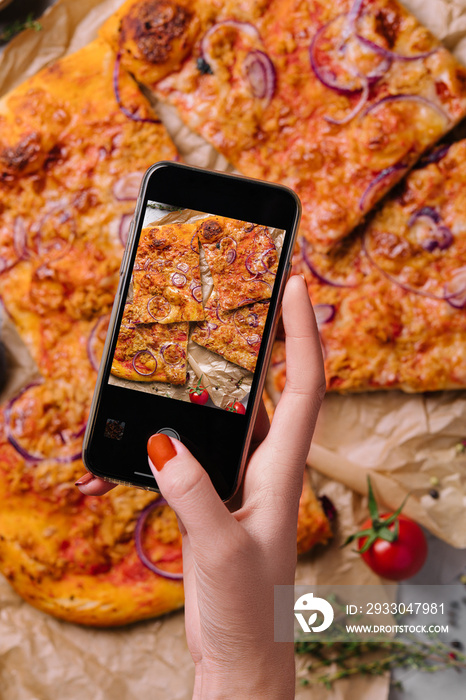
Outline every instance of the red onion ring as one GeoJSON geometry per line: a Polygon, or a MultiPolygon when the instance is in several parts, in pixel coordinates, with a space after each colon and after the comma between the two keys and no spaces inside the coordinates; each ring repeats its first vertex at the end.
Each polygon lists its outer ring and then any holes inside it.
{"type": "Polygon", "coordinates": [[[354,85],[350,87],[343,86],[336,81],[334,74],[321,66],[319,64],[316,54],[317,47],[320,40],[330,26],[346,15],[340,14],[320,27],[314,36],[309,47],[309,55],[311,68],[318,79],[324,86],[343,95],[349,95],[362,91],[362,85],[354,85]]]}
{"type": "Polygon", "coordinates": [[[99,317],[92,329],[87,342],[87,353],[89,361],[92,367],[96,372],[99,370],[100,362],[97,358],[96,349],[96,345],[98,341],[98,335],[107,323],[106,334],[108,327],[108,323],[110,318],[110,314],[106,314],[99,317]]]}
{"type": "Polygon", "coordinates": [[[173,366],[180,364],[185,358],[185,353],[181,346],[178,343],[171,342],[163,344],[160,349],[160,353],[166,364],[173,366]],[[167,349],[172,346],[178,349],[181,355],[180,358],[173,362],[167,359],[166,354],[167,349]]]}
{"type": "Polygon", "coordinates": [[[312,306],[315,314],[318,328],[320,329],[321,326],[329,322],[334,318],[336,310],[336,306],[329,304],[317,304],[312,306]]]}
{"type": "Polygon", "coordinates": [[[138,351],[133,357],[132,360],[132,365],[134,370],[141,376],[151,376],[156,372],[158,364],[154,354],[147,349],[138,351]],[[155,361],[155,366],[153,370],[149,372],[143,372],[139,370],[136,366],[136,362],[142,354],[148,354],[155,361]]]}
{"type": "Polygon", "coordinates": [[[466,305],[466,266],[456,269],[450,281],[445,285],[444,289],[447,296],[445,297],[449,304],[455,308],[464,308],[466,305]],[[448,293],[448,287],[453,287],[453,293],[448,293]]]}
{"type": "Polygon", "coordinates": [[[121,58],[121,50],[117,55],[115,59],[113,74],[113,88],[115,99],[120,110],[125,116],[133,121],[143,123],[161,124],[161,119],[141,117],[134,114],[122,104],[121,95],[119,85],[119,78],[121,58]]]}
{"type": "Polygon", "coordinates": [[[362,212],[365,209],[366,201],[372,190],[378,186],[382,182],[396,172],[403,171],[407,170],[407,166],[401,163],[399,163],[388,167],[381,171],[376,176],[369,184],[362,195],[359,202],[359,208],[362,212]]]}
{"type": "Polygon", "coordinates": [[[119,238],[122,245],[126,247],[127,240],[132,218],[132,214],[123,214],[120,221],[119,230],[119,238]]]}
{"type": "Polygon", "coordinates": [[[217,329],[218,325],[214,323],[209,322],[205,322],[207,323],[198,324],[198,328],[202,333],[202,331],[206,331],[205,340],[209,339],[212,331],[217,329]]]}
{"type": "Polygon", "coordinates": [[[177,288],[181,288],[186,285],[187,281],[187,277],[183,273],[177,272],[172,275],[171,280],[172,284],[177,288]]]}
{"type": "Polygon", "coordinates": [[[361,94],[359,100],[353,108],[344,118],[338,119],[325,115],[324,119],[328,122],[335,125],[343,125],[349,123],[353,118],[359,114],[366,104],[369,96],[369,82],[367,79],[363,79],[363,86],[361,94]]]}
{"type": "MultiPolygon", "coordinates": [[[[12,409],[14,405],[24,393],[34,387],[42,384],[42,382],[33,382],[25,387],[14,397],[7,403],[5,410],[5,426],[7,439],[17,452],[28,462],[40,462],[50,458],[59,463],[67,463],[78,460],[82,458],[82,450],[72,455],[60,457],[60,456],[49,457],[42,454],[35,454],[30,452],[23,447],[14,436],[11,424],[11,419],[12,409]]],[[[70,435],[71,439],[76,439],[82,435],[84,431],[82,427],[78,432],[70,435]]],[[[64,436],[60,432],[60,436],[63,442],[64,436]]]]}
{"type": "Polygon", "coordinates": [[[191,287],[191,294],[193,298],[196,302],[201,303],[202,301],[202,289],[201,285],[196,285],[191,287]]]}
{"type": "Polygon", "coordinates": [[[197,245],[196,249],[193,245],[193,242],[195,238],[198,238],[198,233],[194,234],[191,240],[190,246],[192,251],[199,254],[199,241],[197,241],[197,245]]]}
{"type": "Polygon", "coordinates": [[[253,95],[259,99],[264,100],[268,103],[272,98],[274,94],[276,86],[276,73],[275,68],[270,58],[265,52],[258,50],[252,50],[245,58],[243,66],[249,81],[253,95]]]}
{"type": "Polygon", "coordinates": [[[115,198],[119,201],[132,201],[137,199],[140,185],[143,175],[141,172],[136,171],[120,177],[113,185],[112,192],[115,198]]]}
{"type": "Polygon", "coordinates": [[[244,309],[237,309],[233,315],[233,323],[239,335],[245,340],[247,344],[251,346],[261,342],[261,337],[258,333],[251,336],[247,336],[240,328],[238,318],[238,314],[240,314],[242,319],[245,324],[253,328],[257,327],[258,323],[258,317],[256,313],[250,312],[246,318],[243,314],[244,309]],[[248,322],[247,320],[251,315],[257,319],[257,323],[255,325],[248,322]]]}
{"type": "Polygon", "coordinates": [[[184,273],[187,273],[189,270],[190,269],[188,264],[182,262],[177,265],[177,269],[184,273]]]}
{"type": "Polygon", "coordinates": [[[245,260],[245,266],[248,272],[252,275],[254,279],[268,271],[262,259],[264,255],[272,249],[270,249],[263,254],[255,252],[249,254],[245,260]],[[255,257],[253,264],[257,263],[258,268],[260,264],[261,269],[253,269],[251,262],[251,258],[255,257]]]}
{"type": "Polygon", "coordinates": [[[433,236],[421,241],[421,245],[427,252],[432,252],[437,248],[440,250],[444,250],[451,246],[453,242],[453,235],[450,229],[444,225],[440,225],[441,217],[439,213],[431,207],[426,206],[413,213],[407,222],[410,229],[419,219],[427,219],[433,232],[433,236]]]}
{"type": "Polygon", "coordinates": [[[255,40],[260,40],[260,35],[258,29],[253,24],[232,19],[218,22],[212,25],[203,37],[201,41],[200,52],[201,57],[206,61],[211,69],[212,69],[215,64],[215,59],[212,58],[209,52],[209,41],[212,35],[222,26],[230,26],[235,28],[239,31],[242,31],[255,40]]]}
{"type": "Polygon", "coordinates": [[[220,317],[220,306],[217,302],[216,311],[216,316],[220,323],[225,324],[227,324],[229,320],[225,320],[220,317]]]}
{"type": "Polygon", "coordinates": [[[391,282],[405,291],[411,293],[438,301],[446,301],[452,304],[451,300],[461,296],[463,290],[462,290],[449,294],[444,289],[444,294],[440,296],[440,295],[412,287],[408,284],[401,282],[395,277],[382,268],[378,263],[376,263],[369,252],[366,239],[367,235],[363,237],[362,244],[362,249],[371,264],[383,275],[391,282]]]}
{"type": "Polygon", "coordinates": [[[27,243],[26,239],[27,235],[23,220],[19,217],[16,217],[13,226],[13,248],[16,256],[12,261],[0,255],[0,274],[12,268],[26,257],[26,249],[27,243]]]}
{"type": "MultiPolygon", "coordinates": [[[[270,274],[276,277],[276,273],[274,272],[269,268],[264,260],[264,258],[268,253],[273,252],[277,253],[275,246],[270,248],[263,253],[261,257],[262,266],[263,266],[265,271],[270,274]]],[[[275,261],[274,265],[277,262],[275,261]]]]}
{"type": "Polygon", "coordinates": [[[418,218],[427,217],[432,220],[434,224],[439,224],[441,220],[440,214],[436,210],[429,206],[425,206],[418,210],[413,213],[410,217],[408,221],[408,227],[411,227],[418,218]]]}
{"type": "Polygon", "coordinates": [[[147,303],[147,310],[149,314],[155,321],[159,321],[165,319],[170,313],[171,309],[171,305],[163,296],[159,295],[155,295],[149,299],[147,303]],[[164,308],[168,308],[167,312],[163,315],[156,316],[151,312],[150,307],[154,299],[162,299],[164,308]]]}
{"type": "Polygon", "coordinates": [[[426,106],[436,111],[447,121],[450,122],[450,117],[440,106],[433,101],[420,95],[405,93],[404,94],[392,95],[387,95],[366,108],[362,114],[362,116],[366,116],[384,104],[397,101],[414,101],[424,106],[426,106]]]}
{"type": "Polygon", "coordinates": [[[183,574],[165,571],[154,564],[148,557],[144,550],[142,543],[142,536],[145,523],[149,514],[156,508],[161,506],[168,505],[165,499],[159,497],[158,499],[144,508],[141,512],[137,521],[135,531],[135,544],[137,553],[143,565],[158,575],[171,580],[183,580],[183,574]]]}
{"type": "Polygon", "coordinates": [[[307,250],[307,242],[301,238],[299,242],[302,258],[304,262],[309,269],[312,274],[322,283],[333,287],[340,288],[353,288],[357,286],[357,283],[353,283],[343,282],[332,280],[320,273],[317,269],[314,264],[310,259],[307,250]]]}
{"type": "Polygon", "coordinates": [[[347,15],[347,23],[351,31],[354,31],[355,27],[356,20],[358,19],[362,4],[364,0],[355,0],[347,15]]]}
{"type": "Polygon", "coordinates": [[[359,41],[376,53],[384,57],[389,58],[392,60],[405,61],[409,62],[410,61],[421,60],[426,58],[438,51],[438,47],[429,51],[410,56],[403,55],[385,48],[357,33],[355,35],[358,40],[359,41]]]}
{"type": "Polygon", "coordinates": [[[225,260],[228,265],[232,264],[235,260],[237,256],[237,254],[235,250],[234,249],[230,249],[227,253],[225,260]]]}
{"type": "Polygon", "coordinates": [[[76,223],[69,212],[63,210],[62,205],[58,205],[51,208],[42,218],[38,223],[33,224],[31,230],[34,234],[34,242],[38,256],[49,256],[49,262],[57,260],[65,256],[70,250],[73,242],[76,236],[76,223]],[[63,228],[64,224],[68,224],[69,228],[69,234],[62,237],[58,236],[46,244],[44,244],[43,237],[43,228],[46,222],[54,217],[58,217],[57,223],[52,225],[54,232],[63,228]],[[50,259],[50,254],[53,254],[50,259]]]}

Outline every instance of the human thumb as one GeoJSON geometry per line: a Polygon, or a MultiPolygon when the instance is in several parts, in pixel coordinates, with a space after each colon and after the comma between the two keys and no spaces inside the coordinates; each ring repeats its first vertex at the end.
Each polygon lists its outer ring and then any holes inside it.
{"type": "Polygon", "coordinates": [[[230,524],[232,517],[227,508],[218,495],[207,473],[182,442],[161,433],[150,436],[147,445],[149,464],[162,494],[182,522],[190,538],[191,546],[204,546],[212,543],[212,533],[230,524]]]}

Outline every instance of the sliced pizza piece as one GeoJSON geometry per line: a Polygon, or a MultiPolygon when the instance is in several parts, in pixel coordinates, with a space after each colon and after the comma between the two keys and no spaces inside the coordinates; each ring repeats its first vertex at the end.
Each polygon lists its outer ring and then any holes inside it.
{"type": "Polygon", "coordinates": [[[201,320],[205,318],[202,302],[202,291],[199,267],[199,244],[195,223],[176,223],[159,226],[149,225],[142,230],[138,246],[133,274],[134,289],[133,304],[133,320],[137,323],[151,323],[170,324],[176,322],[201,320]]]}
{"type": "Polygon", "coordinates": [[[275,244],[266,227],[223,217],[217,216],[207,218],[200,223],[197,231],[213,280],[214,288],[218,296],[218,302],[222,310],[231,310],[257,301],[270,299],[278,265],[278,254],[275,244]]]}
{"type": "Polygon", "coordinates": [[[196,325],[191,335],[191,339],[200,345],[220,355],[226,359],[252,372],[254,372],[260,347],[265,323],[269,307],[269,302],[259,302],[227,312],[223,311],[218,302],[218,295],[214,292],[209,299],[206,305],[206,321],[196,325]]]}
{"type": "MultiPolygon", "coordinates": [[[[177,44],[166,40],[166,34],[138,23],[131,36],[125,29],[133,15],[152,5],[151,0],[132,0],[121,7],[120,22],[110,21],[103,34],[118,49],[135,76],[177,109],[184,121],[230,160],[242,174],[289,185],[299,196],[303,204],[302,229],[307,240],[325,250],[348,234],[383,195],[410,169],[421,153],[432,145],[466,114],[466,69],[396,0],[316,0],[310,4],[295,0],[273,0],[251,3],[215,2],[216,17],[208,17],[209,0],[196,3],[185,36],[190,46],[182,51],[185,58],[179,68],[175,63],[177,44]],[[147,50],[133,51],[135,41],[147,50]]],[[[167,17],[176,14],[178,6],[177,0],[165,0],[167,17]]]]}
{"type": "MultiPolygon", "coordinates": [[[[426,159],[424,166],[414,170],[365,227],[339,250],[335,249],[327,256],[315,255],[302,240],[300,253],[295,260],[295,271],[305,274],[316,315],[323,347],[328,390],[350,392],[383,389],[401,389],[410,393],[466,387],[465,341],[466,337],[466,221],[465,210],[466,174],[466,140],[447,147],[442,147],[426,159]]],[[[283,389],[285,379],[284,342],[277,340],[273,351],[268,386],[274,396],[283,389]]]]}
{"type": "MultiPolygon", "coordinates": [[[[0,227],[0,275],[4,305],[25,339],[40,369],[42,338],[30,330],[32,325],[40,326],[96,320],[111,309],[118,282],[118,273],[126,235],[143,173],[154,161],[175,159],[176,151],[167,133],[133,79],[122,68],[118,75],[118,92],[114,82],[115,57],[105,41],[96,40],[79,51],[52,64],[2,98],[0,105],[0,197],[2,216],[0,227]]],[[[64,332],[61,348],[67,339],[64,332]]]]}
{"type": "Polygon", "coordinates": [[[165,324],[134,324],[133,305],[128,303],[125,308],[112,364],[111,373],[120,378],[134,381],[153,382],[165,382],[179,385],[186,383],[187,373],[187,350],[189,323],[165,324]]]}
{"type": "Polygon", "coordinates": [[[330,520],[325,511],[322,500],[317,497],[312,487],[308,469],[306,468],[304,473],[303,482],[303,488],[299,504],[298,519],[297,544],[297,550],[298,554],[302,554],[308,551],[317,544],[326,544],[333,536],[331,524],[330,520]]]}

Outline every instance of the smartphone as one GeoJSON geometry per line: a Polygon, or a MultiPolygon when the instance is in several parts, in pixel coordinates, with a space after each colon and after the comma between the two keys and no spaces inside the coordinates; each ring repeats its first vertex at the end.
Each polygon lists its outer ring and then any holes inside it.
{"type": "Polygon", "coordinates": [[[301,208],[297,195],[287,187],[220,172],[209,171],[172,162],[159,162],[152,166],[143,178],[120,269],[120,280],[110,319],[91,409],[84,438],[83,459],[88,471],[104,480],[159,491],[149,467],[146,446],[150,435],[161,432],[181,440],[204,467],[222,500],[227,501],[235,494],[241,481],[267,369],[284,287],[289,274],[301,208]]]}

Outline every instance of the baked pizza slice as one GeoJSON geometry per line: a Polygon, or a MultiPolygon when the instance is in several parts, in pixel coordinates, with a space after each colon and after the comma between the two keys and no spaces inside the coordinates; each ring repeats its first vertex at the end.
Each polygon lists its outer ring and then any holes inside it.
{"type": "Polygon", "coordinates": [[[133,304],[127,303],[125,309],[112,363],[111,373],[120,378],[135,381],[151,382],[155,381],[176,384],[185,384],[187,376],[187,363],[188,323],[164,324],[155,323],[149,324],[135,324],[133,316],[133,304]]]}
{"type": "Polygon", "coordinates": [[[296,191],[302,201],[302,231],[307,240],[325,251],[348,234],[383,195],[411,168],[417,158],[466,114],[466,69],[396,0],[315,0],[309,4],[296,0],[267,0],[255,3],[215,3],[215,18],[208,12],[211,2],[196,3],[184,29],[185,45],[180,55],[176,42],[167,41],[166,34],[179,5],[175,0],[163,2],[164,12],[153,12],[162,29],[157,33],[141,24],[130,23],[130,18],[156,6],[149,0],[130,0],[120,8],[119,23],[113,20],[103,28],[103,36],[121,51],[122,62],[163,100],[175,106],[184,121],[230,160],[242,174],[288,185],[296,191]]]}
{"type": "Polygon", "coordinates": [[[50,329],[83,321],[91,325],[110,311],[118,283],[118,271],[142,173],[157,159],[174,159],[176,151],[167,133],[133,79],[122,69],[115,75],[115,57],[105,41],[96,40],[79,51],[52,64],[2,98],[0,105],[0,197],[2,216],[0,227],[0,275],[5,308],[23,335],[40,369],[46,364],[42,357],[43,335],[30,330],[33,326],[50,329]]]}
{"type": "Polygon", "coordinates": [[[276,247],[267,227],[218,216],[204,219],[199,225],[197,231],[213,281],[220,308],[224,310],[231,310],[257,301],[269,299],[272,293],[272,289],[278,265],[278,255],[276,247]]]}
{"type": "Polygon", "coordinates": [[[149,225],[142,230],[138,246],[133,273],[134,292],[133,299],[133,320],[137,323],[153,323],[168,324],[184,321],[197,321],[205,318],[202,303],[202,291],[199,267],[199,245],[195,223],[176,223],[159,226],[149,225]]]}
{"type": "MultiPolygon", "coordinates": [[[[465,203],[466,181],[466,140],[447,147],[442,147],[428,157],[423,166],[413,171],[366,226],[345,245],[326,256],[316,254],[301,240],[301,259],[295,261],[295,271],[305,274],[317,319],[324,352],[327,385],[330,391],[350,392],[383,389],[401,389],[408,392],[433,391],[466,387],[465,345],[466,333],[466,213],[465,203]]],[[[268,385],[273,396],[282,390],[285,383],[284,342],[278,339],[273,350],[268,385]]]]}
{"type": "Polygon", "coordinates": [[[214,291],[205,306],[206,321],[197,324],[191,334],[191,339],[200,345],[220,355],[226,359],[254,373],[262,338],[265,323],[269,307],[269,301],[259,302],[226,312],[222,310],[218,302],[218,296],[214,291]]]}

